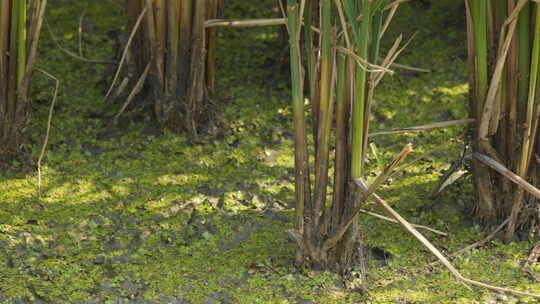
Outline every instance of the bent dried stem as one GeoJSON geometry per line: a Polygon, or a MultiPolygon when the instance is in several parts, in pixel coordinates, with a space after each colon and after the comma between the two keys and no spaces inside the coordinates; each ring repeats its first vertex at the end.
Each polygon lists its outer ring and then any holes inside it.
{"type": "Polygon", "coordinates": [[[459,125],[470,124],[476,121],[475,119],[462,119],[460,120],[455,120],[449,121],[439,122],[423,125],[397,129],[386,131],[374,132],[369,134],[369,137],[373,137],[377,136],[395,134],[411,133],[428,131],[430,130],[455,126],[459,125]]]}
{"type": "MultiPolygon", "coordinates": [[[[360,209],[360,213],[372,216],[386,221],[394,223],[399,223],[394,219],[372,212],[368,211],[369,210],[360,209]]],[[[448,233],[437,230],[424,225],[410,224],[414,227],[418,229],[421,229],[429,231],[442,236],[444,237],[448,237],[449,235],[448,233]]]]}
{"type": "Polygon", "coordinates": [[[235,20],[217,19],[213,19],[205,21],[204,26],[205,28],[220,27],[249,27],[268,26],[281,25],[285,25],[287,21],[285,18],[275,18],[271,19],[264,19],[242,20],[235,20]]]}
{"type": "MultiPolygon", "coordinates": [[[[464,283],[496,291],[508,293],[516,295],[534,297],[532,298],[540,299],[540,294],[535,294],[496,286],[463,277],[460,273],[438,249],[432,244],[419,232],[398,213],[375,193],[373,193],[370,198],[373,200],[384,209],[408,232],[421,242],[431,253],[435,255],[438,259],[452,274],[456,279],[464,283]]],[[[370,187],[362,178],[358,183],[360,188],[367,193],[370,187]]]]}
{"type": "Polygon", "coordinates": [[[47,77],[51,79],[55,82],[55,86],[51,103],[48,115],[45,135],[43,143],[38,159],[37,163],[38,175],[38,193],[41,194],[41,185],[42,181],[41,166],[42,162],[47,146],[49,138],[52,121],[53,113],[57,98],[60,82],[56,77],[44,70],[40,69],[35,69],[42,73],[47,77]]]}

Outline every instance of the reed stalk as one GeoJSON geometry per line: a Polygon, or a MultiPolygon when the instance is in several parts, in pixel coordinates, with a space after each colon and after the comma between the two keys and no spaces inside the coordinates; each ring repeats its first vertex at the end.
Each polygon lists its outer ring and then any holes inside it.
{"type": "Polygon", "coordinates": [[[336,144],[334,185],[332,213],[332,226],[337,226],[341,224],[343,206],[346,196],[346,189],[348,173],[348,139],[348,122],[350,102],[350,89],[348,73],[350,65],[348,65],[346,56],[338,53],[337,58],[336,110],[336,144]]]}
{"type": "Polygon", "coordinates": [[[318,116],[317,139],[317,148],[315,162],[314,212],[313,216],[314,226],[318,227],[323,214],[326,196],[328,176],[329,149],[330,139],[330,125],[333,119],[333,104],[331,101],[332,97],[330,92],[332,84],[333,55],[332,42],[334,40],[332,14],[332,0],[323,0],[321,6],[321,26],[321,34],[322,38],[320,64],[320,97],[317,118],[318,116]]]}
{"type": "Polygon", "coordinates": [[[14,5],[14,13],[16,9],[16,13],[17,27],[16,25],[17,35],[16,37],[17,41],[17,88],[19,87],[23,79],[26,68],[26,20],[27,22],[26,13],[27,5],[26,1],[16,1],[17,5],[14,5]]]}
{"type": "MultiPolygon", "coordinates": [[[[304,17],[304,28],[303,32],[305,57],[307,69],[307,80],[312,110],[311,116],[313,137],[317,138],[319,123],[319,110],[320,94],[321,90],[318,86],[318,80],[320,76],[318,62],[318,54],[316,50],[321,48],[321,40],[315,34],[313,27],[317,26],[320,19],[320,0],[305,0],[304,17]]],[[[315,142],[315,149],[316,151],[318,142],[315,142]]]]}
{"type": "MultiPolygon", "coordinates": [[[[366,69],[362,67],[358,67],[356,73],[356,99],[353,105],[352,114],[352,151],[351,178],[356,179],[363,176],[363,155],[365,124],[365,115],[367,87],[367,73],[366,69]]],[[[354,25],[358,10],[353,9],[356,5],[353,0],[346,0],[345,5],[349,21],[353,25],[354,41],[357,48],[357,55],[362,58],[368,59],[369,34],[371,22],[371,16],[370,1],[366,0],[361,0],[361,13],[362,19],[360,25],[354,25]]]]}
{"type": "Polygon", "coordinates": [[[519,20],[519,78],[519,94],[518,98],[519,104],[518,112],[523,116],[519,119],[524,120],[523,113],[525,113],[525,109],[528,97],[528,87],[530,71],[531,49],[530,29],[531,27],[531,3],[527,3],[520,13],[519,20]]]}
{"type": "MultiPolygon", "coordinates": [[[[295,229],[302,235],[304,235],[306,205],[310,207],[309,167],[308,162],[306,127],[304,103],[302,83],[301,65],[300,36],[299,28],[300,10],[298,0],[289,0],[287,4],[288,25],[289,35],[291,65],[292,97],[294,121],[295,147],[295,173],[296,212],[295,229]]],[[[304,253],[297,255],[297,261],[300,262],[304,253]]]]}

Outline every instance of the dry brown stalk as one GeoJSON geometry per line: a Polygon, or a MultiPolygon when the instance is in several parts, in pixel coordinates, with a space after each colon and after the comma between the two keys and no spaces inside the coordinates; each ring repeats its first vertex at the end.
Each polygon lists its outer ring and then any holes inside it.
{"type": "Polygon", "coordinates": [[[449,121],[439,122],[423,125],[397,129],[386,131],[374,132],[369,134],[369,137],[373,137],[377,136],[395,134],[409,133],[420,132],[453,126],[468,124],[475,122],[475,119],[461,119],[459,120],[455,120],[449,121]]]}
{"type": "Polygon", "coordinates": [[[502,165],[489,157],[480,153],[473,153],[474,157],[479,160],[483,163],[492,168],[510,180],[518,185],[531,194],[540,199],[540,190],[535,187],[518,175],[512,172],[502,165]]]}
{"type": "Polygon", "coordinates": [[[47,147],[52,121],[53,113],[56,102],[57,97],[60,84],[59,79],[54,76],[46,71],[42,69],[35,69],[42,73],[47,77],[51,79],[55,82],[55,86],[52,99],[47,121],[47,125],[44,139],[43,143],[37,163],[38,175],[38,191],[40,194],[42,177],[41,172],[41,167],[42,161],[47,147]]]}
{"type": "MultiPolygon", "coordinates": [[[[395,223],[399,223],[394,219],[363,209],[360,209],[360,213],[366,214],[383,220],[395,223]]],[[[414,227],[418,229],[423,229],[434,233],[448,238],[449,234],[448,233],[437,230],[424,225],[410,224],[414,227]]]]}
{"type": "Polygon", "coordinates": [[[218,27],[250,27],[265,26],[282,25],[286,25],[286,18],[275,18],[273,19],[264,19],[242,20],[237,20],[215,19],[207,20],[204,24],[205,28],[218,27]]]}
{"type": "MultiPolygon", "coordinates": [[[[375,193],[369,198],[373,200],[389,213],[404,229],[420,241],[430,252],[434,254],[437,258],[454,276],[458,280],[464,283],[496,291],[508,293],[523,296],[527,296],[540,299],[540,294],[536,294],[500,287],[488,284],[463,277],[460,273],[438,249],[434,246],[419,232],[398,213],[375,193]]],[[[367,192],[370,187],[363,179],[357,182],[362,189],[362,190],[367,192]]]]}

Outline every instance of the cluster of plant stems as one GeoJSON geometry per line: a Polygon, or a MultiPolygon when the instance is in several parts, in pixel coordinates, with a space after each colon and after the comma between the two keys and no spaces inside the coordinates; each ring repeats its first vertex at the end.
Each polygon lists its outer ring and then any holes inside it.
{"type": "Polygon", "coordinates": [[[513,182],[508,176],[492,171],[488,166],[494,163],[505,168],[536,187],[540,184],[540,167],[538,163],[540,148],[538,129],[540,117],[539,69],[540,65],[540,3],[528,0],[498,0],[494,1],[480,0],[465,0],[467,19],[470,85],[470,113],[476,121],[473,137],[473,164],[474,180],[478,195],[475,207],[476,216],[488,226],[495,226],[509,218],[505,234],[506,240],[512,240],[518,230],[538,235],[540,226],[539,197],[530,192],[526,192],[524,187],[513,182]]]}
{"type": "Polygon", "coordinates": [[[335,0],[307,1],[289,0],[287,4],[288,28],[290,43],[293,109],[295,126],[296,212],[295,229],[289,232],[298,246],[297,263],[329,267],[346,268],[362,258],[357,249],[359,243],[357,218],[358,210],[368,196],[362,195],[355,182],[363,178],[368,139],[369,115],[373,99],[373,92],[384,75],[394,73],[389,68],[403,49],[401,45],[402,37],[398,38],[388,52],[384,59],[380,59],[380,44],[384,33],[401,1],[335,0]],[[312,135],[314,144],[313,166],[311,167],[307,137],[312,135]],[[308,118],[306,114],[306,99],[311,107],[311,125],[312,133],[308,132],[308,118]],[[309,87],[309,97],[304,96],[304,77],[309,87]],[[331,166],[334,172],[333,185],[329,185],[331,166]],[[328,199],[331,186],[332,199],[328,199]],[[332,146],[336,148],[331,156],[332,146]]]}
{"type": "Polygon", "coordinates": [[[47,1],[43,0],[25,1],[5,0],[0,3],[0,162],[12,159],[19,153],[24,142],[23,132],[29,118],[29,110],[30,106],[28,95],[31,77],[36,59],[37,47],[47,1]]]}
{"type": "MultiPolygon", "coordinates": [[[[143,90],[152,105],[155,116],[163,127],[178,131],[186,130],[193,135],[197,135],[199,126],[207,117],[211,105],[210,98],[215,86],[215,65],[216,27],[206,23],[210,20],[216,21],[223,6],[223,0],[188,0],[178,1],[156,0],[128,0],[127,5],[130,32],[132,36],[131,55],[136,71],[137,78],[130,96],[131,98],[143,90]]],[[[128,97],[122,110],[133,100],[128,97]]]]}

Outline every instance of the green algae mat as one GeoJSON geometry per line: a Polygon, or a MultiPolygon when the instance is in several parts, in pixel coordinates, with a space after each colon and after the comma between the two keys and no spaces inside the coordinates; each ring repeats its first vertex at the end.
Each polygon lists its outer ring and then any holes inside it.
{"type": "MultiPolygon", "coordinates": [[[[220,29],[217,65],[218,95],[215,100],[224,110],[214,114],[203,135],[197,141],[159,130],[144,114],[126,113],[116,128],[109,125],[110,114],[118,111],[122,102],[104,102],[104,95],[114,66],[80,61],[67,55],[61,48],[79,52],[78,28],[82,28],[82,55],[93,60],[116,60],[126,39],[122,1],[51,1],[40,47],[39,67],[60,78],[60,95],[53,119],[49,148],[42,166],[42,183],[38,189],[37,173],[14,161],[0,177],[0,303],[404,303],[535,303],[532,299],[496,294],[485,290],[465,288],[442,267],[424,268],[434,258],[413,238],[396,225],[362,214],[363,239],[373,256],[369,266],[369,292],[362,292],[354,270],[344,278],[329,272],[298,269],[291,264],[295,249],[284,232],[291,227],[294,204],[292,121],[285,45],[277,28],[220,29]],[[59,39],[55,44],[51,32],[59,39]]],[[[431,70],[430,74],[398,69],[396,76],[386,79],[376,94],[371,124],[374,132],[467,117],[466,102],[467,86],[464,12],[461,1],[441,0],[426,6],[415,4],[403,5],[391,27],[386,47],[402,32],[406,38],[418,32],[398,63],[431,70]]],[[[368,168],[373,174],[405,144],[411,142],[416,149],[410,160],[437,147],[445,147],[406,168],[378,193],[412,223],[425,225],[451,233],[447,239],[426,231],[425,236],[447,255],[486,236],[467,214],[473,191],[467,174],[434,198],[429,196],[442,174],[462,153],[466,131],[462,126],[428,132],[374,137],[368,168]]],[[[462,275],[500,286],[540,293],[540,266],[526,271],[521,266],[532,244],[520,240],[507,244],[495,241],[452,259],[462,275]]],[[[28,130],[31,140],[27,148],[36,159],[43,139],[52,90],[51,81],[36,74],[33,87],[34,115],[28,130]]],[[[229,18],[262,18],[278,16],[274,0],[249,1],[229,0],[225,14],[229,18]]],[[[373,212],[384,213],[374,205],[366,206],[373,212]]]]}

